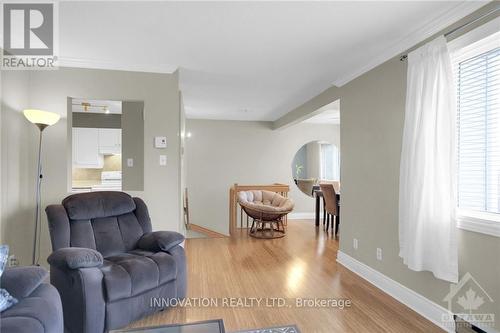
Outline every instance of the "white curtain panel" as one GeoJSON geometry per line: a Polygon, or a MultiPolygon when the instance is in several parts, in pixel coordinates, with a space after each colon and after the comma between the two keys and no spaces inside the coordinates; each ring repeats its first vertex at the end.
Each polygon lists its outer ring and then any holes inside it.
{"type": "Polygon", "coordinates": [[[399,213],[399,231],[400,255],[403,259],[404,264],[414,271],[431,271],[436,278],[452,282],[458,282],[458,269],[455,210],[456,206],[455,146],[456,120],[455,84],[453,80],[452,67],[445,37],[441,36],[408,54],[408,61],[406,104],[400,171],[399,213]]]}

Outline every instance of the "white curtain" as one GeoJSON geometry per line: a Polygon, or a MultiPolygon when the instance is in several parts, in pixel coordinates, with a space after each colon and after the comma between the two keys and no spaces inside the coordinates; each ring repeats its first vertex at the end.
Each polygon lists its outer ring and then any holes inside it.
{"type": "Polygon", "coordinates": [[[408,55],[406,106],[400,170],[399,214],[399,230],[400,256],[409,268],[416,271],[431,271],[437,278],[452,282],[458,282],[458,269],[455,210],[456,206],[455,145],[456,121],[455,86],[453,80],[452,67],[445,37],[441,36],[419,48],[408,55]]]}

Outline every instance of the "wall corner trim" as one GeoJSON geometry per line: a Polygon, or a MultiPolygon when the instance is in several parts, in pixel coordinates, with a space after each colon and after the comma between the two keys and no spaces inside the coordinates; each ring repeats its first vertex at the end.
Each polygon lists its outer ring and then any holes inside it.
{"type": "Polygon", "coordinates": [[[402,303],[447,332],[455,332],[455,327],[447,327],[442,321],[442,317],[449,314],[448,310],[410,289],[402,285],[396,281],[339,250],[337,254],[337,262],[351,271],[355,273],[397,300],[402,303]]]}

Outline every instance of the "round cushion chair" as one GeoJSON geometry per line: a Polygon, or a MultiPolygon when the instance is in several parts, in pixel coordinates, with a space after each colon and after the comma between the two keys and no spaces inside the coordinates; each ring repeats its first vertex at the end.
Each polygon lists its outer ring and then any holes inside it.
{"type": "Polygon", "coordinates": [[[293,210],[294,204],[292,200],[272,191],[260,190],[252,190],[250,191],[240,191],[238,194],[238,202],[247,215],[251,217],[253,220],[249,233],[252,237],[269,239],[283,237],[285,234],[285,229],[282,218],[293,210]]]}

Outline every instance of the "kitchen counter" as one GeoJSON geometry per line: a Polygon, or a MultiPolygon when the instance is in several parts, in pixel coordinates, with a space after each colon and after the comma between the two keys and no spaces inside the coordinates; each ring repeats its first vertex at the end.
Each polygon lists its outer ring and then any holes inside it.
{"type": "Polygon", "coordinates": [[[74,180],[72,183],[72,187],[75,188],[91,188],[96,185],[101,185],[101,180],[74,180]]]}
{"type": "Polygon", "coordinates": [[[121,186],[111,185],[107,186],[100,180],[76,180],[72,182],[72,192],[77,193],[85,192],[100,191],[121,191],[121,186]]]}

